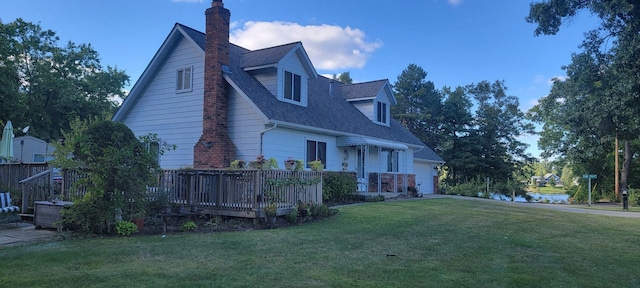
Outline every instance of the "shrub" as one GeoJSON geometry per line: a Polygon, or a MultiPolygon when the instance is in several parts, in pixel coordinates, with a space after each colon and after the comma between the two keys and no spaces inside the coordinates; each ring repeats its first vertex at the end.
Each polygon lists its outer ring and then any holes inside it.
{"type": "Polygon", "coordinates": [[[115,211],[120,211],[124,215],[129,215],[145,209],[146,186],[152,178],[153,170],[158,166],[150,154],[127,126],[121,123],[109,121],[97,121],[84,128],[77,125],[74,133],[64,135],[69,137],[63,146],[56,149],[56,161],[64,168],[75,169],[87,176],[77,181],[74,185],[85,185],[87,193],[78,199],[74,199],[74,205],[68,209],[68,216],[62,220],[68,226],[79,229],[83,232],[100,234],[107,233],[113,233],[113,227],[115,211]]]}
{"type": "Polygon", "coordinates": [[[197,226],[195,222],[191,221],[186,221],[180,226],[180,230],[184,232],[188,231],[192,231],[196,230],[197,226]]]}
{"type": "Polygon", "coordinates": [[[116,227],[116,231],[119,235],[124,236],[129,236],[134,233],[138,232],[138,230],[137,225],[130,221],[118,221],[116,227]]]}
{"type": "Polygon", "coordinates": [[[354,173],[334,172],[325,172],[323,176],[323,201],[336,203],[353,201],[357,193],[357,181],[353,174],[354,173]]]}

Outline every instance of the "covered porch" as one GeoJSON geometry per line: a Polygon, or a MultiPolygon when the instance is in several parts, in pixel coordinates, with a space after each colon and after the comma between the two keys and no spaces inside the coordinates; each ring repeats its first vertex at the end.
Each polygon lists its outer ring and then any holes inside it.
{"type": "Polygon", "coordinates": [[[360,136],[343,136],[337,138],[337,146],[345,149],[345,155],[355,155],[354,159],[350,160],[348,156],[345,156],[345,160],[354,164],[358,185],[358,193],[365,196],[373,194],[394,196],[398,194],[407,194],[410,187],[416,188],[415,174],[411,174],[410,163],[413,160],[410,148],[404,144],[387,140],[360,136]]]}

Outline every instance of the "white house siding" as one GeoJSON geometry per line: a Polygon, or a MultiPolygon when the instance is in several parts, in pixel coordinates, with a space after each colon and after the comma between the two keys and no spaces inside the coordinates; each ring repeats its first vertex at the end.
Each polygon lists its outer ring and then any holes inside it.
{"type": "Polygon", "coordinates": [[[55,149],[52,145],[43,140],[30,136],[20,136],[13,139],[14,153],[14,158],[18,161],[24,163],[43,163],[49,160],[53,160],[52,154],[55,149]]]}
{"type": "Polygon", "coordinates": [[[264,155],[268,158],[273,157],[277,160],[280,167],[284,166],[283,161],[290,157],[308,162],[311,159],[306,159],[306,140],[325,142],[327,146],[327,165],[326,170],[337,171],[341,171],[344,156],[343,147],[336,147],[336,137],[327,135],[285,128],[277,128],[264,134],[264,155]]]}
{"type": "Polygon", "coordinates": [[[137,99],[138,103],[134,105],[122,122],[130,128],[136,136],[145,135],[149,133],[156,133],[161,139],[169,144],[176,145],[177,149],[173,151],[167,151],[160,159],[160,166],[165,169],[175,169],[193,166],[193,147],[202,134],[202,114],[204,78],[204,58],[201,50],[199,50],[186,40],[182,38],[159,68],[143,92],[137,99]],[[193,88],[191,92],[176,93],[176,71],[181,68],[192,66],[193,88]]]}
{"type": "Polygon", "coordinates": [[[236,159],[241,159],[247,161],[253,161],[260,153],[260,133],[265,130],[264,120],[253,106],[235,90],[231,89],[229,97],[229,104],[228,115],[229,119],[228,126],[229,135],[236,148],[236,159]]]}
{"type": "Polygon", "coordinates": [[[373,101],[371,100],[366,100],[368,101],[351,102],[358,110],[368,118],[373,121],[374,117],[373,101]]]}
{"type": "Polygon", "coordinates": [[[262,85],[270,91],[272,95],[277,96],[278,86],[277,84],[278,82],[277,74],[275,69],[269,69],[270,73],[251,74],[262,84],[262,85]]]}
{"type": "Polygon", "coordinates": [[[416,175],[416,184],[420,184],[420,193],[425,194],[431,194],[435,193],[433,188],[434,184],[433,176],[437,176],[437,172],[434,168],[434,163],[425,161],[418,161],[420,160],[414,162],[414,171],[416,175]]]}

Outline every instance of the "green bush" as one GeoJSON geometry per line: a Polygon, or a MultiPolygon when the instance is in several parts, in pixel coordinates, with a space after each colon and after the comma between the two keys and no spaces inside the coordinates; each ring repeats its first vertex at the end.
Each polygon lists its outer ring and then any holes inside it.
{"type": "Polygon", "coordinates": [[[147,186],[152,179],[153,172],[157,165],[149,153],[128,127],[121,123],[109,121],[97,121],[85,128],[80,126],[71,134],[66,134],[65,144],[56,148],[56,160],[63,168],[74,169],[86,176],[76,182],[74,187],[81,186],[86,187],[86,194],[77,199],[73,199],[75,203],[69,210],[67,216],[63,220],[65,226],[75,228],[79,232],[100,234],[113,233],[114,214],[118,211],[123,215],[130,215],[146,210],[145,202],[147,186]]]}
{"type": "Polygon", "coordinates": [[[337,172],[325,172],[323,175],[323,201],[327,202],[338,203],[349,202],[354,200],[357,194],[357,180],[353,173],[337,172]]]}
{"type": "Polygon", "coordinates": [[[481,193],[485,194],[486,188],[486,183],[481,179],[477,178],[465,183],[461,183],[454,186],[449,186],[447,190],[446,189],[446,194],[452,195],[469,196],[474,197],[478,197],[478,194],[481,193]]]}
{"type": "Polygon", "coordinates": [[[180,230],[184,232],[188,231],[192,231],[196,230],[197,226],[195,222],[191,221],[186,221],[180,226],[180,230]]]}
{"type": "Polygon", "coordinates": [[[138,232],[138,230],[137,225],[130,221],[118,221],[116,225],[116,231],[119,235],[124,236],[129,236],[134,233],[138,232]]]}

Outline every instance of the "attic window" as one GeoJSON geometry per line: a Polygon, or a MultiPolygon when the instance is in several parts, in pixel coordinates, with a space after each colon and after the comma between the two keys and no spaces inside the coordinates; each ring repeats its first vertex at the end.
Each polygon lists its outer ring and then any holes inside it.
{"type": "Polygon", "coordinates": [[[176,92],[188,92],[192,91],[192,67],[190,67],[186,68],[178,69],[176,75],[177,73],[176,80],[176,92]]]}
{"type": "Polygon", "coordinates": [[[377,122],[382,123],[387,123],[387,104],[382,102],[377,102],[377,122]]]}
{"type": "Polygon", "coordinates": [[[284,92],[284,98],[293,101],[297,102],[301,102],[301,76],[290,72],[285,71],[284,92]]]}

